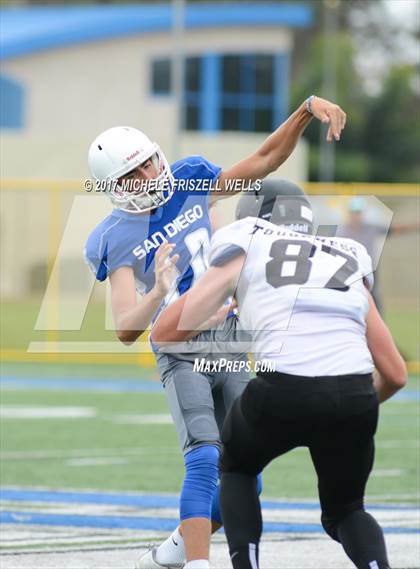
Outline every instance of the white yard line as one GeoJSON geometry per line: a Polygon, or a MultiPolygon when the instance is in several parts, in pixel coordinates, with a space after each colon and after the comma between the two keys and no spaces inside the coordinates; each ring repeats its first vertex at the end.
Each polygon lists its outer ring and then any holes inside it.
{"type": "Polygon", "coordinates": [[[43,450],[21,451],[7,451],[0,453],[0,460],[20,460],[67,459],[73,457],[90,457],[94,455],[102,457],[105,456],[132,455],[165,454],[179,454],[179,449],[172,447],[123,447],[119,448],[95,448],[63,450],[55,450],[51,451],[43,450]]]}
{"type": "Polygon", "coordinates": [[[5,405],[0,407],[0,418],[5,419],[31,419],[57,419],[92,418],[96,416],[97,412],[96,408],[91,407],[49,406],[25,406],[5,405]]]}
{"type": "Polygon", "coordinates": [[[117,415],[112,417],[112,422],[119,424],[146,424],[153,425],[151,424],[161,425],[165,424],[173,425],[173,420],[170,414],[134,414],[132,415],[117,415]]]}
{"type": "MultiPolygon", "coordinates": [[[[126,569],[135,565],[141,553],[146,551],[145,541],[159,539],[158,532],[146,532],[140,537],[137,549],[133,544],[126,545],[110,544],[91,544],[87,542],[84,546],[70,548],[71,544],[67,545],[68,552],[63,548],[50,552],[42,551],[36,553],[14,554],[4,554],[2,558],[2,569],[32,569],[36,568],[49,569],[117,569],[126,569]]],[[[275,534],[263,538],[260,551],[261,569],[328,569],[354,569],[354,565],[345,555],[340,545],[326,536],[309,534],[275,534]]],[[[419,568],[419,536],[389,535],[387,541],[391,566],[396,568],[415,569],[419,568]]],[[[212,541],[210,556],[212,569],[224,569],[231,567],[225,538],[217,538],[212,541]]],[[[161,533],[160,540],[166,535],[161,533]]],[[[117,532],[120,537],[123,533],[117,532]]]]}
{"type": "Polygon", "coordinates": [[[371,494],[366,497],[365,502],[378,502],[382,500],[391,500],[395,501],[404,500],[420,500],[420,492],[404,493],[403,491],[402,493],[382,494],[371,494]]]}
{"type": "Polygon", "coordinates": [[[399,450],[404,449],[416,449],[420,448],[420,442],[417,438],[413,440],[393,440],[375,441],[376,448],[397,449],[399,450]]]}
{"type": "Polygon", "coordinates": [[[85,466],[93,466],[114,465],[118,465],[127,464],[133,462],[133,460],[127,458],[111,457],[98,457],[94,458],[78,458],[70,459],[66,460],[66,465],[76,467],[85,466]]]}
{"type": "Polygon", "coordinates": [[[374,469],[371,473],[372,478],[373,477],[398,477],[402,475],[405,471],[404,469],[374,469]]]}

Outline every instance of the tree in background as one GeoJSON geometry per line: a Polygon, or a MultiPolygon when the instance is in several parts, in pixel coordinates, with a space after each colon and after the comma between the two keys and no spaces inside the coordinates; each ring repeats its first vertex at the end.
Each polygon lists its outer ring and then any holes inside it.
{"type": "MultiPolygon", "coordinates": [[[[309,3],[313,7],[314,23],[310,29],[302,29],[296,33],[292,78],[291,102],[294,107],[309,93],[315,92],[328,97],[329,93],[323,93],[323,77],[329,61],[325,61],[325,54],[334,52],[336,79],[336,99],[348,114],[348,125],[336,150],[335,177],[337,181],[404,182],[418,182],[420,171],[419,157],[420,145],[420,89],[417,67],[420,50],[419,41],[420,4],[413,2],[414,17],[410,22],[408,11],[398,19],[389,12],[386,0],[324,0],[309,3]],[[334,35],[325,36],[324,19],[324,10],[335,10],[336,28],[334,35]]],[[[319,180],[319,157],[320,125],[312,124],[305,134],[310,143],[310,180],[319,180]]]]}
{"type": "MultiPolygon", "coordinates": [[[[339,32],[332,38],[328,38],[329,47],[335,50],[337,89],[335,98],[348,115],[348,122],[341,141],[337,146],[336,161],[336,179],[343,181],[366,181],[369,176],[369,161],[361,145],[364,134],[368,97],[362,87],[362,79],[354,64],[354,48],[349,34],[345,32],[339,32]]],[[[321,32],[311,42],[309,54],[304,64],[292,79],[292,91],[291,95],[292,107],[296,106],[310,93],[322,94],[323,72],[324,67],[323,58],[326,39],[321,32]]],[[[305,132],[305,136],[310,143],[310,180],[318,180],[320,129],[326,130],[323,125],[312,124],[305,132]]]]}
{"type": "Polygon", "coordinates": [[[392,67],[384,82],[381,93],[376,97],[372,97],[367,112],[365,131],[364,147],[369,158],[370,175],[369,180],[377,182],[395,181],[412,182],[420,182],[420,103],[418,77],[415,67],[405,65],[392,67]]]}
{"type": "MultiPolygon", "coordinates": [[[[323,92],[323,79],[329,62],[325,60],[325,54],[333,54],[336,65],[336,89],[335,98],[348,114],[348,125],[336,150],[335,159],[335,180],[340,181],[400,182],[418,182],[420,173],[420,83],[417,69],[420,51],[420,3],[415,0],[333,0],[276,0],[281,4],[300,3],[311,7],[313,14],[313,25],[294,30],[295,42],[293,51],[291,108],[295,108],[311,92],[329,98],[331,94],[323,92]],[[335,15],[335,32],[325,36],[325,10],[332,10],[335,15]]],[[[310,142],[310,180],[318,180],[320,156],[320,124],[317,120],[306,130],[305,136],[310,142]]],[[[37,5],[39,0],[0,0],[1,5],[37,5]]],[[[118,4],[112,0],[78,0],[77,4],[118,4]]],[[[152,4],[152,0],[127,0],[123,3],[152,4]]],[[[67,4],[64,0],[44,0],[42,4],[67,4]]],[[[229,0],[213,0],[216,11],[219,4],[229,0]]],[[[197,3],[208,0],[186,0],[187,3],[197,3]]],[[[241,0],[242,9],[246,9],[247,1],[241,0]]]]}

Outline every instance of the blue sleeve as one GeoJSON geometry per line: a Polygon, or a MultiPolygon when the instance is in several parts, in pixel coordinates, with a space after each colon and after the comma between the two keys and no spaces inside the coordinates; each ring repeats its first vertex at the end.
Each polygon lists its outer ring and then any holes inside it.
{"type": "Polygon", "coordinates": [[[171,166],[171,170],[174,177],[178,182],[178,190],[193,191],[197,194],[208,195],[210,188],[220,175],[221,171],[221,167],[215,165],[208,161],[200,155],[195,155],[187,157],[176,162],[171,166]],[[189,181],[188,186],[182,186],[181,180],[189,181]],[[201,179],[201,183],[197,182],[201,179]],[[197,188],[194,191],[193,187],[197,188]]]}
{"type": "Polygon", "coordinates": [[[94,275],[96,279],[102,282],[107,278],[109,270],[107,263],[107,252],[105,249],[104,254],[100,254],[93,245],[92,241],[93,240],[89,239],[85,247],[84,252],[84,256],[86,261],[94,275]]]}
{"type": "Polygon", "coordinates": [[[113,272],[117,269],[123,266],[133,266],[135,257],[131,253],[131,249],[126,247],[125,238],[118,239],[123,236],[119,232],[119,236],[112,232],[100,231],[96,229],[91,233],[86,244],[84,252],[85,259],[94,274],[96,279],[102,282],[113,272]]]}

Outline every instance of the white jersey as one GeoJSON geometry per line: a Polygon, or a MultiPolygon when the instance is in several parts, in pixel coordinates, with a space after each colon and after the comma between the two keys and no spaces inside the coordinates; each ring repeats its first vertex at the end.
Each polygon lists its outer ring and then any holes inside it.
{"type": "Polygon", "coordinates": [[[246,253],[246,259],[235,295],[239,306],[241,328],[251,332],[253,340],[253,352],[256,360],[270,360],[279,372],[309,377],[369,373],[373,371],[373,364],[366,340],[366,314],[369,307],[365,283],[370,289],[373,283],[372,262],[364,246],[351,239],[320,237],[298,233],[259,218],[248,217],[216,231],[211,243],[210,264],[221,264],[237,253],[238,247],[246,253]]]}

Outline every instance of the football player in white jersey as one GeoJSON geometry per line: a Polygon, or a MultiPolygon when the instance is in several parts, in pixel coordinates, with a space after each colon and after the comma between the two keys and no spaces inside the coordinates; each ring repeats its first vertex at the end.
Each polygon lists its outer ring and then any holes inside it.
{"type": "Polygon", "coordinates": [[[311,236],[313,222],[310,204],[299,187],[289,182],[264,183],[260,195],[241,197],[237,222],[218,231],[212,239],[209,270],[189,292],[162,313],[152,333],[152,339],[165,349],[164,343],[187,341],[220,307],[229,295],[234,294],[239,306],[241,325],[251,332],[255,361],[269,361],[275,371],[258,373],[228,413],[223,429],[221,501],[223,520],[234,569],[257,569],[262,526],[261,509],[256,489],[256,477],[271,460],[299,446],[308,446],[317,475],[323,527],[332,538],[341,543],[347,555],[359,569],[389,569],[382,530],[374,518],[364,510],[364,491],[373,463],[379,400],[385,399],[407,382],[405,365],[368,291],[373,282],[371,260],[364,247],[351,239],[311,236]],[[375,384],[372,374],[376,365],[375,384]]]}

